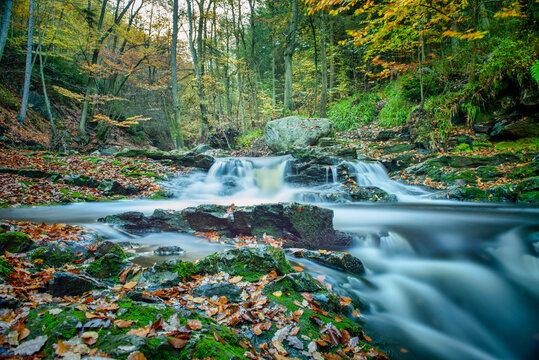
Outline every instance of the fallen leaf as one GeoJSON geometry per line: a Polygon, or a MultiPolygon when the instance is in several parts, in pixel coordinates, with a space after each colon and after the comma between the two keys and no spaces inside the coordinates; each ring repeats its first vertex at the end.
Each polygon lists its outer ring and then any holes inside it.
{"type": "Polygon", "coordinates": [[[277,297],[281,297],[282,296],[282,292],[281,291],[277,291],[272,294],[272,295],[277,297]]]}
{"type": "Polygon", "coordinates": [[[133,351],[127,358],[127,360],[147,360],[147,359],[143,353],[139,351],[133,351]]]}
{"type": "Polygon", "coordinates": [[[55,309],[51,309],[47,312],[52,315],[57,315],[63,311],[62,309],[58,308],[53,308],[55,309]]]}
{"type": "Polygon", "coordinates": [[[299,271],[297,272],[302,272],[304,269],[298,266],[292,266],[294,270],[299,271]]]}
{"type": "Polygon", "coordinates": [[[89,332],[84,332],[81,336],[83,342],[90,346],[95,344],[97,341],[99,336],[97,332],[91,331],[87,331],[89,332]]]}
{"type": "Polygon", "coordinates": [[[134,329],[130,330],[126,335],[134,335],[145,338],[149,333],[151,328],[147,327],[141,327],[143,328],[134,329]]]}
{"type": "Polygon", "coordinates": [[[313,300],[312,294],[308,293],[302,293],[301,296],[306,300],[310,302],[314,301],[313,300]]]}
{"type": "Polygon", "coordinates": [[[189,342],[189,340],[176,338],[168,337],[167,336],[167,340],[172,347],[176,349],[181,349],[185,347],[189,342]]]}
{"type": "Polygon", "coordinates": [[[195,331],[200,329],[202,328],[202,324],[200,320],[189,320],[187,323],[190,329],[195,331]]]}
{"type": "Polygon", "coordinates": [[[12,351],[15,355],[24,356],[29,356],[39,352],[49,338],[46,336],[39,336],[34,339],[25,342],[21,344],[16,348],[12,351]]]}
{"type": "Polygon", "coordinates": [[[241,276],[237,276],[230,278],[229,282],[233,284],[236,284],[241,281],[243,277],[241,276]]]}
{"type": "Polygon", "coordinates": [[[216,341],[224,345],[227,345],[227,342],[219,335],[215,332],[213,332],[213,336],[216,341]]]}
{"type": "Polygon", "coordinates": [[[57,344],[56,345],[56,352],[55,350],[56,355],[61,356],[62,356],[68,351],[67,348],[66,344],[59,340],[57,344]]]}
{"type": "Polygon", "coordinates": [[[135,321],[131,320],[115,320],[114,323],[117,327],[121,329],[130,327],[135,321]]]}
{"type": "Polygon", "coordinates": [[[133,289],[137,284],[137,282],[135,281],[131,281],[129,282],[124,285],[123,286],[124,289],[133,289]]]}

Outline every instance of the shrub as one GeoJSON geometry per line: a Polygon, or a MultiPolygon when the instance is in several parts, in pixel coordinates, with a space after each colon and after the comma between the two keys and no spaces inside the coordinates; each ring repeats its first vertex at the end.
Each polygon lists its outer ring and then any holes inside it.
{"type": "Polygon", "coordinates": [[[257,138],[261,137],[263,135],[263,131],[261,130],[256,130],[240,135],[237,139],[237,146],[241,148],[249,148],[254,140],[257,138]]]}
{"type": "Polygon", "coordinates": [[[380,113],[379,125],[388,127],[403,125],[407,121],[410,114],[413,109],[413,104],[408,101],[404,96],[401,85],[398,83],[388,86],[384,92],[386,102],[380,113]]]}
{"type": "Polygon", "coordinates": [[[375,104],[380,101],[380,96],[375,93],[361,93],[350,99],[343,100],[331,106],[328,112],[328,117],[334,122],[335,126],[338,131],[343,131],[354,128],[359,125],[372,123],[376,119],[378,112],[375,104]]]}

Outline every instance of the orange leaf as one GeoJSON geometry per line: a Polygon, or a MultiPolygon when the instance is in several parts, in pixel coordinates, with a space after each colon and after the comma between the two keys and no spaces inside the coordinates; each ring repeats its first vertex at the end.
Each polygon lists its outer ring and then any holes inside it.
{"type": "Polygon", "coordinates": [[[131,320],[115,320],[114,323],[117,327],[121,329],[130,327],[135,321],[131,320]]]}
{"type": "Polygon", "coordinates": [[[139,351],[134,351],[136,352],[132,352],[127,358],[127,360],[147,360],[147,359],[143,353],[139,351]]]}
{"type": "Polygon", "coordinates": [[[189,342],[189,340],[176,338],[167,337],[167,340],[172,347],[176,349],[181,349],[186,346],[189,342]]]}
{"type": "Polygon", "coordinates": [[[200,320],[189,320],[187,323],[188,326],[193,330],[198,330],[202,328],[202,324],[200,320]]]}
{"type": "Polygon", "coordinates": [[[137,284],[137,282],[136,281],[132,281],[127,283],[123,286],[123,288],[128,289],[133,289],[137,284]]]}
{"type": "Polygon", "coordinates": [[[144,327],[137,329],[133,329],[129,331],[126,335],[134,335],[145,338],[149,333],[150,331],[150,328],[148,327],[144,327]]]}
{"type": "Polygon", "coordinates": [[[293,268],[294,269],[299,272],[302,272],[303,270],[304,269],[298,266],[292,266],[293,268]]]}

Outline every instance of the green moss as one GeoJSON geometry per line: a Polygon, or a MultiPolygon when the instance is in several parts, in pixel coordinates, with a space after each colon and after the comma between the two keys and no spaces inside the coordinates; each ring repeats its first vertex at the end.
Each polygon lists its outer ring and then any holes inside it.
{"type": "Polygon", "coordinates": [[[474,172],[467,170],[468,171],[463,171],[459,173],[456,177],[458,179],[464,180],[467,183],[471,184],[475,184],[477,183],[476,176],[474,173],[474,172]]]}
{"type": "Polygon", "coordinates": [[[30,257],[33,261],[38,259],[43,260],[42,264],[51,267],[60,267],[65,264],[78,259],[77,257],[69,251],[68,252],[69,248],[63,249],[56,245],[51,245],[43,247],[37,249],[31,253],[30,257]]]}
{"type": "Polygon", "coordinates": [[[153,306],[148,304],[142,305],[129,299],[127,299],[117,302],[121,309],[127,309],[122,315],[118,316],[119,319],[123,319],[137,321],[137,326],[146,326],[151,322],[155,322],[159,317],[163,317],[164,320],[168,320],[174,312],[173,308],[167,307],[161,307],[153,306]]]}
{"type": "Polygon", "coordinates": [[[216,340],[212,331],[200,337],[193,349],[191,355],[191,359],[199,358],[198,359],[212,358],[216,360],[241,359],[244,359],[245,349],[239,346],[237,337],[227,328],[222,327],[216,332],[227,344],[223,344],[216,340]]]}
{"type": "Polygon", "coordinates": [[[0,277],[4,277],[8,275],[13,269],[12,267],[5,259],[1,258],[0,259],[0,277]]]}
{"type": "Polygon", "coordinates": [[[34,242],[30,239],[28,235],[23,233],[14,231],[3,233],[0,234],[0,251],[7,251],[13,253],[19,253],[27,251],[34,245],[34,242]]]}
{"type": "Polygon", "coordinates": [[[90,264],[86,270],[87,273],[99,279],[106,279],[113,282],[119,282],[118,276],[120,271],[125,264],[125,259],[113,254],[107,254],[100,258],[95,260],[90,264]]]}
{"type": "Polygon", "coordinates": [[[535,152],[539,150],[539,138],[535,137],[530,137],[512,141],[508,141],[500,142],[495,144],[495,148],[498,150],[516,151],[525,152],[535,152]]]}
{"type": "Polygon", "coordinates": [[[199,271],[198,267],[194,264],[190,262],[182,262],[177,265],[177,270],[176,270],[182,282],[190,279],[192,275],[194,275],[199,271]]]}
{"type": "Polygon", "coordinates": [[[157,192],[153,194],[150,198],[150,199],[159,200],[169,199],[172,196],[166,191],[157,191],[157,192]]]}

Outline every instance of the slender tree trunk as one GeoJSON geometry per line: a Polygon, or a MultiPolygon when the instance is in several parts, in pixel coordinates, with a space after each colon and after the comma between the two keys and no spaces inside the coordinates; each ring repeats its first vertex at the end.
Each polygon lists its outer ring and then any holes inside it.
{"type": "MultiPolygon", "coordinates": [[[[476,79],[475,72],[476,68],[477,56],[477,39],[473,39],[471,42],[471,60],[470,67],[469,82],[474,83],[476,79]]],[[[478,30],[479,4],[479,0],[473,0],[472,5],[472,22],[473,30],[476,31],[478,30]]]]}
{"type": "Polygon", "coordinates": [[[0,59],[1,61],[2,57],[7,38],[10,19],[11,13],[12,4],[12,0],[6,0],[6,1],[4,5],[4,12],[0,29],[0,59]]]}
{"type": "Polygon", "coordinates": [[[292,111],[292,78],[293,74],[292,69],[292,61],[293,55],[295,51],[296,41],[296,37],[298,18],[298,0],[292,0],[292,11],[291,18],[289,26],[289,31],[287,36],[285,48],[284,52],[285,72],[285,79],[284,98],[283,111],[292,111]]]}
{"type": "Polygon", "coordinates": [[[322,67],[321,75],[321,88],[320,111],[320,117],[324,118],[327,117],[327,101],[328,97],[327,90],[328,75],[327,68],[326,40],[327,33],[326,26],[326,19],[323,13],[320,19],[320,31],[321,53],[321,69],[322,67]]]}
{"type": "Polygon", "coordinates": [[[27,44],[26,64],[25,69],[25,77],[23,91],[22,103],[19,115],[18,114],[17,119],[23,126],[26,115],[28,103],[30,83],[32,71],[32,60],[33,38],[34,14],[34,0],[30,0],[29,5],[28,35],[27,44]]]}
{"type": "Polygon", "coordinates": [[[276,92],[276,57],[277,47],[274,47],[272,53],[272,102],[274,107],[275,107],[277,103],[276,92]]]}
{"type": "MultiPolygon", "coordinates": [[[[201,72],[197,55],[197,52],[194,46],[193,35],[193,19],[191,5],[191,0],[187,0],[187,11],[189,26],[189,33],[188,40],[194,68],[197,86],[197,90],[199,99],[199,104],[201,115],[199,126],[199,138],[202,142],[206,140],[207,133],[209,124],[207,116],[207,105],[201,76],[201,72]]],[[[199,23],[199,39],[197,39],[199,54],[202,49],[202,29],[201,24],[199,23]]],[[[202,14],[199,14],[199,22],[202,22],[202,14]]]]}
{"type": "Polygon", "coordinates": [[[419,65],[420,87],[420,98],[421,96],[420,108],[423,109],[425,100],[424,93],[423,69],[423,63],[425,58],[424,55],[424,36],[421,24],[419,29],[420,33],[420,48],[418,49],[419,65]]]}
{"type": "Polygon", "coordinates": [[[177,66],[177,48],[178,26],[178,0],[173,0],[173,29],[171,49],[171,76],[172,86],[173,108],[173,120],[176,125],[177,123],[176,143],[177,148],[183,148],[184,145],[183,140],[183,135],[181,129],[180,110],[179,106],[178,91],[177,66]]]}
{"type": "Polygon", "coordinates": [[[329,101],[331,102],[333,99],[333,90],[335,86],[335,63],[334,42],[334,38],[333,23],[331,23],[330,30],[330,52],[329,77],[329,101]]]}

